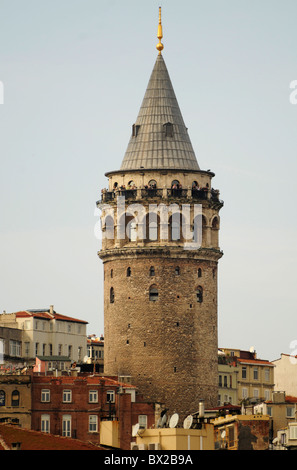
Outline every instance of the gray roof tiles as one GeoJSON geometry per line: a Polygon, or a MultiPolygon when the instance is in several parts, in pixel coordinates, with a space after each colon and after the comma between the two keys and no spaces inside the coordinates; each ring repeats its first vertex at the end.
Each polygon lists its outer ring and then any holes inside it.
{"type": "Polygon", "coordinates": [[[120,170],[133,170],[142,168],[147,169],[184,169],[196,171],[200,169],[178,104],[167,69],[162,55],[158,55],[157,59],[150,78],[142,104],[137,118],[135,124],[140,126],[137,136],[131,136],[120,170]],[[173,123],[173,135],[166,136],[164,126],[167,123],[173,123]]]}

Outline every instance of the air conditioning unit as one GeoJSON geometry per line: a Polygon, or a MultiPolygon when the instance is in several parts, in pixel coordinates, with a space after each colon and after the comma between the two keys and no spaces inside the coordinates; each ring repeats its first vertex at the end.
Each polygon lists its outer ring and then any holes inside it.
{"type": "Polygon", "coordinates": [[[160,443],[152,443],[148,444],[148,450],[161,450],[161,446],[160,443]]]}
{"type": "Polygon", "coordinates": [[[139,444],[138,447],[139,450],[147,450],[148,448],[147,444],[139,444]]]}
{"type": "Polygon", "coordinates": [[[139,449],[138,445],[134,442],[131,442],[130,447],[131,450],[139,450],[139,449]]]}

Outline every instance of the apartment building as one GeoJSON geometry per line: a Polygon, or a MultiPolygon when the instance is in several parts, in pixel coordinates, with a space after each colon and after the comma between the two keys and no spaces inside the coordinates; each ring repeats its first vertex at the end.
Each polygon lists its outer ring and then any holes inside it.
{"type": "Polygon", "coordinates": [[[237,394],[238,404],[245,403],[256,403],[260,401],[272,399],[272,393],[274,389],[274,369],[275,365],[271,362],[267,360],[258,359],[255,350],[246,351],[235,349],[230,349],[224,348],[219,350],[223,352],[227,358],[232,359],[236,365],[238,371],[237,376],[237,394]]]}
{"type": "Polygon", "coordinates": [[[36,356],[67,356],[73,361],[79,362],[83,360],[87,353],[86,327],[88,322],[57,313],[51,305],[49,309],[40,309],[20,311],[8,314],[6,313],[0,314],[0,326],[8,328],[18,329],[22,331],[22,337],[15,349],[18,357],[23,359],[27,364],[34,363],[36,356]]]}

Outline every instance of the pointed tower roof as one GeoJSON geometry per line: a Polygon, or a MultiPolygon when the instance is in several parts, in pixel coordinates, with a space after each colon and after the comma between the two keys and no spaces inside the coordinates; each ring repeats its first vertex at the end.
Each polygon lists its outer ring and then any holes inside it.
{"type": "Polygon", "coordinates": [[[161,42],[162,34],[161,16],[159,16],[158,36],[159,42],[156,47],[159,52],[152,72],[140,110],[136,121],[132,128],[132,133],[120,170],[157,169],[200,170],[175,94],[165,62],[161,53],[164,46],[161,42]]]}

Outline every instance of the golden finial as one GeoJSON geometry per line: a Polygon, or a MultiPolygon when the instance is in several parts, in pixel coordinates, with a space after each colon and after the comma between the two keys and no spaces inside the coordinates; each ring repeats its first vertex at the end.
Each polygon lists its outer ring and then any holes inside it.
{"type": "Polygon", "coordinates": [[[162,43],[161,44],[161,40],[163,37],[162,29],[161,16],[161,7],[159,7],[159,19],[158,32],[157,36],[159,40],[159,42],[156,47],[159,52],[159,55],[161,55],[161,51],[162,51],[164,47],[162,43]]]}

